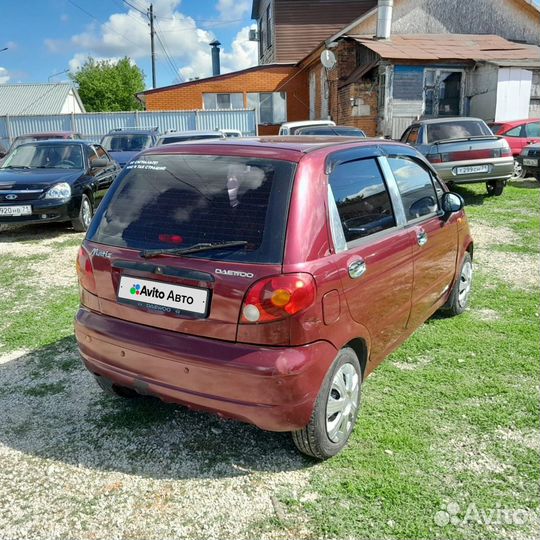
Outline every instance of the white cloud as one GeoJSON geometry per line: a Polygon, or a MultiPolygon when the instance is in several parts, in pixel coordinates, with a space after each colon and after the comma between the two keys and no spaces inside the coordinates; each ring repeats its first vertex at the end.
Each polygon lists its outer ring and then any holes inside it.
{"type": "Polygon", "coordinates": [[[250,0],[218,0],[216,8],[219,13],[221,18],[225,20],[234,20],[241,19],[248,16],[250,14],[251,2],[250,0]]]}
{"type": "MultiPolygon", "coordinates": [[[[75,71],[79,69],[87,60],[89,55],[85,53],[77,53],[69,62],[69,67],[70,71],[75,71]]],[[[122,57],[100,57],[92,56],[93,59],[98,62],[102,61],[106,61],[112,63],[117,63],[122,57]]]]}
{"type": "MultiPolygon", "coordinates": [[[[209,43],[217,37],[212,32],[200,28],[194,19],[176,10],[180,4],[179,0],[153,0],[156,17],[156,28],[159,38],[155,44],[158,60],[165,61],[166,59],[160,40],[179,69],[179,73],[186,79],[194,76],[205,77],[211,75],[211,60],[209,43]]],[[[79,50],[73,57],[69,63],[71,69],[77,69],[90,56],[101,59],[117,59],[126,56],[135,60],[147,59],[150,52],[148,22],[146,16],[135,9],[130,9],[126,12],[112,14],[104,24],[91,23],[83,33],[72,36],[71,44],[79,50]]],[[[228,72],[249,67],[257,63],[257,48],[255,43],[248,40],[250,26],[246,26],[237,33],[230,47],[223,47],[221,55],[222,72],[228,72]]],[[[227,5],[236,14],[245,13],[250,5],[249,1],[230,2],[229,0],[219,0],[217,8],[222,8],[223,17],[232,18],[228,10],[227,5]]],[[[63,46],[61,42],[50,39],[45,41],[47,48],[53,52],[63,46]]],[[[133,1],[134,6],[144,11],[150,2],[133,1]]]]}
{"type": "Polygon", "coordinates": [[[4,84],[8,83],[11,77],[7,69],[3,67],[0,67],[0,84],[4,84]]]}

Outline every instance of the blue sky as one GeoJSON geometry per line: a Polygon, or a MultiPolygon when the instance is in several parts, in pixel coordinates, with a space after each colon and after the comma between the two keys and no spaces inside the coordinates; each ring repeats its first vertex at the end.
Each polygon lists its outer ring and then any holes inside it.
{"type": "MultiPolygon", "coordinates": [[[[67,81],[67,74],[56,74],[68,69],[77,69],[88,55],[98,58],[118,58],[128,55],[144,70],[148,88],[151,82],[150,45],[149,31],[144,14],[151,1],[145,0],[26,0],[2,3],[2,31],[0,37],[0,48],[9,47],[0,54],[0,83],[67,81]]],[[[158,87],[196,76],[206,76],[210,74],[211,67],[209,42],[216,38],[222,43],[222,72],[240,69],[256,64],[256,44],[247,40],[248,31],[253,22],[250,18],[251,0],[153,0],[158,36],[156,42],[158,87]]]]}

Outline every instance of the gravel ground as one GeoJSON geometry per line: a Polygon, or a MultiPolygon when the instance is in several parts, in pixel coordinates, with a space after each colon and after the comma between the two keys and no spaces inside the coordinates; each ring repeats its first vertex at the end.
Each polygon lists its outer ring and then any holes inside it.
{"type": "MultiPolygon", "coordinates": [[[[264,433],[256,428],[147,399],[128,401],[106,397],[80,364],[74,340],[70,337],[38,351],[19,350],[0,357],[0,462],[0,539],[27,538],[39,539],[76,538],[86,539],[141,538],[147,539],[217,537],[224,539],[273,538],[278,536],[258,529],[258,524],[271,519],[281,520],[286,511],[277,502],[278,494],[293,498],[309,489],[310,476],[319,466],[297,454],[287,434],[264,433]]],[[[37,291],[34,300],[46,301],[55,289],[34,286],[51,281],[51,287],[75,287],[74,259],[81,236],[59,227],[44,231],[24,229],[0,236],[0,255],[16,258],[45,257],[31,263],[27,284],[37,291]]],[[[522,288],[538,286],[538,257],[491,251],[490,247],[504,239],[509,243],[520,241],[511,230],[475,222],[473,229],[477,247],[475,254],[480,270],[522,288]]],[[[309,533],[300,522],[279,533],[280,538],[307,538],[309,533]]],[[[499,470],[500,464],[487,455],[483,462],[464,461],[464,467],[499,470]]],[[[462,437],[455,440],[458,455],[482,443],[462,437]]],[[[537,444],[529,433],[501,432],[501,437],[537,444]]],[[[402,370],[421,369],[432,360],[427,358],[395,365],[402,370]]],[[[485,311],[479,316],[490,319],[498,314],[485,311]]]]}

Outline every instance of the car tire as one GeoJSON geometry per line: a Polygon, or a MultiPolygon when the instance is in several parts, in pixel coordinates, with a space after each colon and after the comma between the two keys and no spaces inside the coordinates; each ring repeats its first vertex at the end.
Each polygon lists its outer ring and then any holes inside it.
{"type": "Polygon", "coordinates": [[[362,376],[362,370],[356,353],[350,348],[344,348],[338,353],[323,382],[317,398],[311,418],[307,426],[291,433],[294,444],[303,454],[322,460],[328,459],[340,452],[347,443],[355,425],[360,407],[362,376]],[[332,407],[328,412],[328,405],[332,407]]]}
{"type": "Polygon", "coordinates": [[[464,312],[468,306],[470,295],[472,289],[473,267],[471,255],[467,252],[464,256],[459,275],[453,287],[447,302],[443,307],[441,311],[449,316],[457,316],[464,312]]]}
{"type": "Polygon", "coordinates": [[[73,219],[71,223],[75,231],[80,232],[85,232],[90,224],[93,214],[93,207],[92,202],[86,194],[82,194],[81,203],[79,211],[77,218],[73,219]]]}
{"type": "Polygon", "coordinates": [[[126,399],[135,399],[141,397],[140,394],[129,388],[114,384],[113,382],[108,379],[98,375],[94,375],[95,380],[99,386],[104,392],[110,396],[118,397],[126,399]]]}
{"type": "Polygon", "coordinates": [[[513,173],[511,177],[512,181],[513,180],[521,179],[526,177],[526,171],[525,169],[519,161],[515,160],[514,161],[514,166],[513,173]]]}
{"type": "Polygon", "coordinates": [[[493,196],[499,196],[503,193],[505,185],[503,180],[491,180],[493,181],[488,181],[486,184],[488,195],[493,196]]]}

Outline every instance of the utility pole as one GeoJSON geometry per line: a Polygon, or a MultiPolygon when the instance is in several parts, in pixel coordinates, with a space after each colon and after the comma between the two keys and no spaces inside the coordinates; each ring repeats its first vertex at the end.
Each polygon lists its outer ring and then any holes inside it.
{"type": "Polygon", "coordinates": [[[151,50],[151,55],[152,77],[152,87],[155,88],[156,86],[156,77],[155,60],[156,56],[154,42],[154,38],[155,32],[154,27],[154,23],[153,4],[150,4],[148,11],[148,15],[150,23],[150,28],[151,50]]]}

